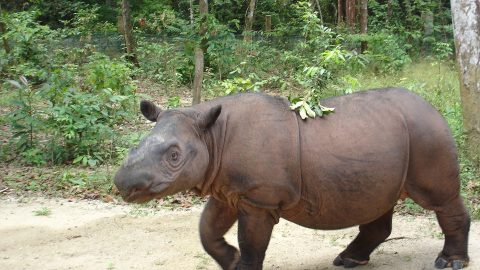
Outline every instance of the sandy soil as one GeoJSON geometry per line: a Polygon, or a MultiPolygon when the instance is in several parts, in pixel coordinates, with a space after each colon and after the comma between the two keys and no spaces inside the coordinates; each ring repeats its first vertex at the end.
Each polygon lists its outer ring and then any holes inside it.
{"type": "MultiPolygon", "coordinates": [[[[122,206],[93,201],[69,202],[65,200],[36,198],[32,199],[0,198],[0,269],[202,269],[219,269],[215,263],[203,250],[200,243],[197,228],[201,208],[178,211],[165,210],[159,211],[131,206],[122,206]],[[48,209],[52,212],[47,216],[36,216],[35,211],[48,209]]],[[[318,231],[304,228],[282,220],[275,228],[267,253],[264,269],[344,269],[332,266],[331,261],[356,236],[357,228],[335,231],[318,231]]],[[[433,269],[433,261],[443,244],[442,237],[434,217],[396,216],[394,219],[393,239],[383,244],[374,253],[369,264],[357,269],[433,269]]],[[[470,243],[470,254],[472,261],[468,269],[480,269],[480,223],[472,223],[470,243]]],[[[236,230],[234,227],[227,235],[227,240],[236,245],[236,230]]]]}

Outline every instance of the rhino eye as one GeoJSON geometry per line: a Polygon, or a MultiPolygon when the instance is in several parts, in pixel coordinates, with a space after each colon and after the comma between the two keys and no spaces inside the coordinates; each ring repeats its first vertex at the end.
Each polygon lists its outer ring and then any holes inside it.
{"type": "Polygon", "coordinates": [[[170,153],[172,154],[171,155],[170,157],[172,161],[177,161],[178,159],[178,152],[174,151],[170,153]]]}
{"type": "Polygon", "coordinates": [[[164,153],[164,157],[168,164],[174,167],[176,167],[180,165],[182,158],[181,152],[179,151],[180,149],[176,146],[172,146],[165,152],[164,153]]]}

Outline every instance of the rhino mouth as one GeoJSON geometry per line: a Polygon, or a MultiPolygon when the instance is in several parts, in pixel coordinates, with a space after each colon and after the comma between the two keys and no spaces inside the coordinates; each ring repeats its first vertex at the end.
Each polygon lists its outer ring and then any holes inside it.
{"type": "Polygon", "coordinates": [[[132,203],[130,202],[137,203],[144,203],[149,201],[155,198],[160,198],[163,192],[169,187],[171,182],[159,182],[161,183],[154,184],[152,183],[145,188],[141,189],[135,189],[131,191],[128,195],[124,196],[124,200],[127,202],[132,203]]]}

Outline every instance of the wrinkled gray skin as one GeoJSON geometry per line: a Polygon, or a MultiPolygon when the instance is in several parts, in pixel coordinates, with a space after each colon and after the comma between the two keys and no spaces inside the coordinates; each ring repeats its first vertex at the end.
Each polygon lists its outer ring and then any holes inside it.
{"type": "Polygon", "coordinates": [[[336,108],[335,113],[322,118],[301,120],[284,99],[258,94],[244,94],[220,98],[188,108],[163,111],[150,102],[142,101],[141,110],[146,118],[156,122],[154,129],[129,155],[115,177],[115,184],[126,202],[143,202],[190,189],[204,196],[211,195],[200,221],[200,237],[205,249],[223,269],[261,269],[273,227],[280,218],[314,229],[338,229],[359,225],[360,233],[349,246],[334,260],[334,264],[349,267],[365,264],[369,261],[371,252],[388,237],[391,231],[393,208],[398,199],[409,197],[426,209],[434,210],[445,237],[445,244],[434,264],[438,268],[451,267],[458,270],[468,264],[468,236],[470,220],[459,194],[459,169],[454,141],[444,120],[435,109],[418,96],[403,89],[382,89],[323,100],[322,104],[336,108]],[[237,221],[240,252],[224,241],[223,235],[237,221]]]}

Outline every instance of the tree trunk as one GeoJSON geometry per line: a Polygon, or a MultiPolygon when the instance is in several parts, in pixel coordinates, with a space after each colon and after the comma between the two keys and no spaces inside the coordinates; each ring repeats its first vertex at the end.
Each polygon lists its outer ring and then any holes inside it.
{"type": "Polygon", "coordinates": [[[131,61],[136,67],[139,67],[139,63],[135,53],[135,45],[132,31],[132,27],[130,15],[130,6],[128,2],[128,0],[122,0],[121,4],[122,16],[121,15],[123,32],[125,44],[125,48],[127,55],[127,59],[131,61]]]}
{"type": "Polygon", "coordinates": [[[192,104],[194,105],[200,103],[204,68],[204,61],[205,45],[206,47],[204,36],[206,32],[207,28],[206,23],[206,16],[208,13],[208,0],[199,0],[199,12],[201,20],[199,30],[199,34],[202,40],[195,49],[195,71],[193,87],[193,99],[192,104]]]}
{"type": "Polygon", "coordinates": [[[204,69],[204,51],[202,48],[198,47],[196,48],[195,49],[195,73],[193,89],[193,98],[192,105],[194,105],[200,103],[201,99],[201,94],[203,77],[204,69]]]}
{"type": "Polygon", "coordinates": [[[460,69],[460,80],[461,98],[463,110],[463,115],[464,127],[466,135],[467,153],[472,160],[476,163],[477,168],[480,168],[480,2],[477,0],[451,0],[451,5],[454,29],[455,41],[458,65],[460,69]]]}
{"type": "Polygon", "coordinates": [[[343,17],[344,12],[342,11],[344,11],[343,6],[343,0],[338,0],[337,5],[337,23],[338,25],[342,24],[344,20],[344,15],[343,17]]]}
{"type": "Polygon", "coordinates": [[[346,0],[346,8],[345,6],[346,14],[346,19],[347,25],[350,29],[352,32],[355,28],[356,16],[356,0],[346,0]]]}
{"type": "Polygon", "coordinates": [[[245,20],[244,39],[244,41],[249,42],[253,41],[252,40],[252,28],[253,24],[255,7],[256,3],[256,0],[250,0],[250,2],[247,10],[247,14],[245,20]]]}
{"type": "MultiPolygon", "coordinates": [[[[368,16],[368,0],[361,0],[361,12],[360,29],[360,33],[363,34],[367,34],[368,16]]],[[[367,50],[367,43],[366,41],[362,41],[361,44],[361,51],[362,53],[367,50]]]]}
{"type": "Polygon", "coordinates": [[[350,24],[350,6],[351,0],[346,0],[345,3],[345,23],[349,28],[350,24]]]}

